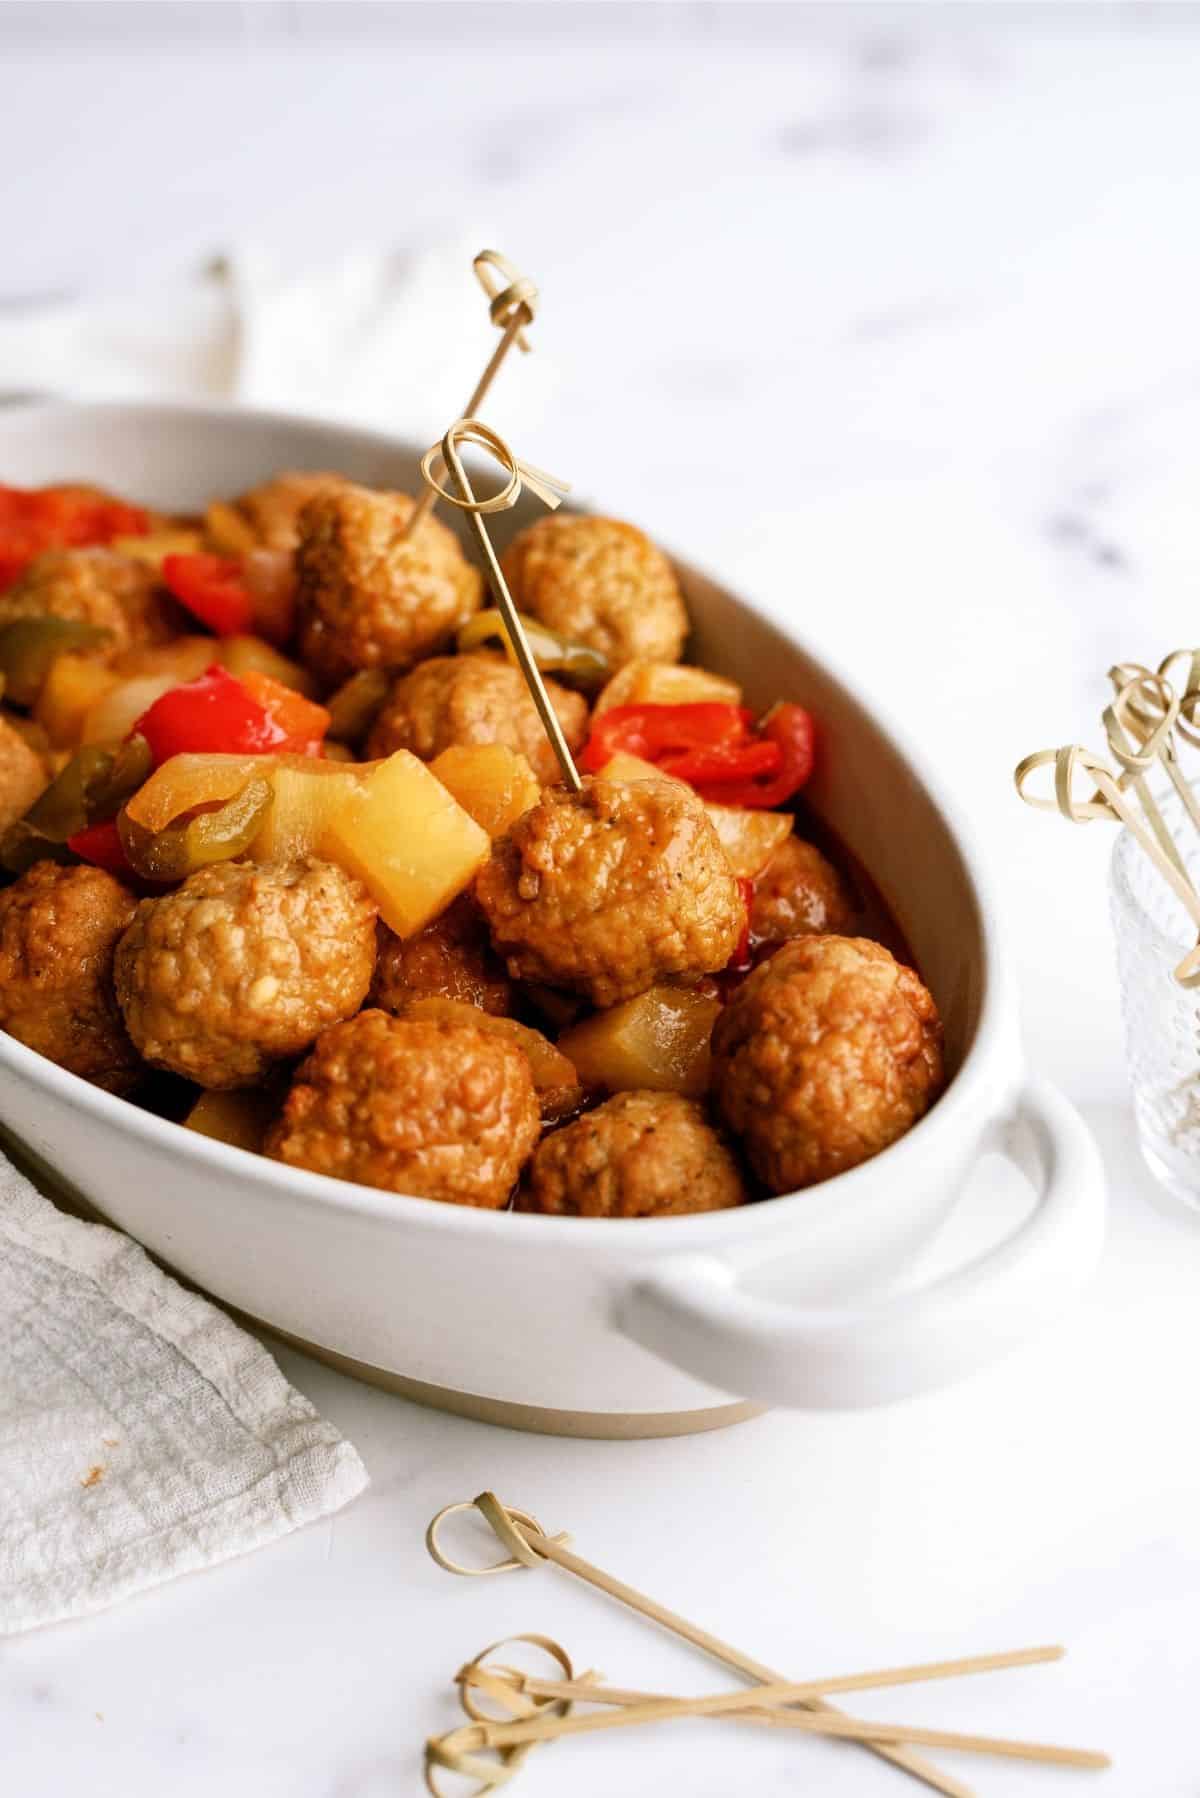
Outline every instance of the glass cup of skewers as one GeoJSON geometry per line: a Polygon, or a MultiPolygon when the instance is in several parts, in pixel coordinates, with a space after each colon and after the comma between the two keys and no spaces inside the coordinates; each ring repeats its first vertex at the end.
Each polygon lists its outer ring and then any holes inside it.
{"type": "MultiPolygon", "coordinates": [[[[1110,904],[1115,935],[1128,1070],[1142,1156],[1162,1188],[1200,1214],[1200,965],[1196,921],[1126,828],[1116,839],[1110,866],[1110,904]],[[1194,975],[1188,968],[1193,953],[1196,963],[1194,975]]],[[[1158,803],[1192,885],[1200,889],[1200,837],[1190,830],[1181,801],[1173,794],[1158,803]]]]}

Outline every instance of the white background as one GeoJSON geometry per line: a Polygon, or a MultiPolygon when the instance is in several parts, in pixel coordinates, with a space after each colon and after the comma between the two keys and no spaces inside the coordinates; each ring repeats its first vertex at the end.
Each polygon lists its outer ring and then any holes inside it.
{"type": "MultiPolygon", "coordinates": [[[[361,1448],[375,1485],[349,1512],[255,1557],[156,1593],[90,1623],[46,1631],[0,1647],[0,1784],[19,1798],[251,1795],[257,1798],[378,1798],[418,1790],[421,1739],[452,1719],[449,1676],[474,1649],[512,1629],[543,1629],[622,1682],[715,1690],[722,1674],[551,1572],[467,1585],[434,1570],[420,1540],[432,1511],[487,1484],[574,1535],[582,1551],[796,1676],[1041,1640],[1069,1643],[1063,1666],[860,1704],[863,1711],[1107,1746],[1118,1764],[1094,1789],[1138,1798],[1200,1793],[1191,1696],[1200,1673],[1197,1388],[1200,1246],[1194,1227],[1157,1203],[1131,1141],[1104,891],[1108,836],[1028,814],[1011,795],[1010,767],[1028,749],[1096,734],[1107,665],[1194,642],[1200,622],[1200,15],[1192,8],[121,6],[0,6],[1,305],[15,314],[40,296],[150,285],[244,242],[316,267],[355,247],[454,239],[496,243],[541,280],[536,459],[729,575],[831,649],[937,756],[987,836],[1020,984],[1031,1061],[1075,1098],[1099,1136],[1112,1176],[1112,1238],[1089,1300],[1051,1335],[967,1386],[870,1416],[771,1416],[726,1434],[661,1444],[566,1443],[514,1436],[425,1413],[284,1354],[285,1371],[361,1448]]],[[[885,1794],[904,1779],[859,1752],[703,1724],[536,1754],[519,1776],[524,1791],[885,1794]]],[[[1049,1793],[1097,1777],[958,1762],[983,1794],[1049,1793]]],[[[396,392],[396,429],[432,438],[445,420],[412,417],[396,392]]]]}

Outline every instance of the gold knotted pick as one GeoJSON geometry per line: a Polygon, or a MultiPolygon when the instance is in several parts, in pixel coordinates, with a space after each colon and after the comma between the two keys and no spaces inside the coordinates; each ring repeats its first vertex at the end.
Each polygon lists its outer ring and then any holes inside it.
{"type": "Polygon", "coordinates": [[[1171,683],[1179,696],[1179,711],[1176,727],[1180,736],[1192,747],[1200,747],[1200,650],[1194,649],[1178,649],[1165,656],[1159,666],[1158,675],[1171,683]]]}
{"type": "Polygon", "coordinates": [[[447,1798],[437,1780],[440,1769],[477,1780],[477,1793],[483,1793],[509,1780],[537,1742],[506,1744],[493,1750],[491,1743],[479,1737],[479,1729],[505,1722],[543,1720],[549,1717],[566,1718],[573,1710],[573,1699],[526,1693],[525,1684],[531,1678],[522,1668],[491,1660],[500,1651],[519,1644],[533,1646],[548,1656],[572,1691],[587,1691],[597,1676],[593,1673],[575,1674],[569,1655],[550,1637],[527,1633],[506,1638],[483,1649],[455,1675],[461,1703],[471,1725],[426,1741],[424,1769],[425,1783],[433,1798],[447,1798]],[[500,1715],[481,1706],[480,1694],[499,1706],[500,1715]],[[479,1749],[496,1754],[494,1759],[480,1759],[479,1749]]]}
{"type": "MultiPolygon", "coordinates": [[[[1073,823],[1087,823],[1097,819],[1118,821],[1126,827],[1200,929],[1200,897],[1177,857],[1166,856],[1156,836],[1143,820],[1125,787],[1131,771],[1128,767],[1120,776],[1100,757],[1078,744],[1039,751],[1023,759],[1014,772],[1015,787],[1022,801],[1036,809],[1057,813],[1073,823]],[[1033,776],[1046,767],[1054,767],[1053,797],[1039,793],[1030,785],[1033,776]],[[1082,790],[1077,781],[1081,774],[1086,780],[1082,790]]],[[[1177,965],[1173,977],[1184,987],[1200,986],[1200,944],[1177,965]]],[[[1136,753],[1123,748],[1122,759],[1137,760],[1136,753]]]]}
{"type": "MultiPolygon", "coordinates": [[[[473,260],[474,273],[489,301],[489,318],[503,333],[464,408],[463,416],[473,418],[481,407],[504,361],[514,344],[525,354],[531,347],[524,329],[534,321],[539,294],[537,287],[499,252],[485,248],[473,260]]],[[[410,537],[440,497],[449,497],[428,480],[404,528],[404,537],[410,537]]]]}
{"type": "Polygon", "coordinates": [[[1123,789],[1132,786],[1161,849],[1185,878],[1189,878],[1182,856],[1148,784],[1147,776],[1157,763],[1165,769],[1183,799],[1189,816],[1194,816],[1195,801],[1177,763],[1172,733],[1178,716],[1178,701],[1169,681],[1144,669],[1119,665],[1109,671],[1116,695],[1101,715],[1111,753],[1122,770],[1121,782],[1123,789]]]}
{"type": "MultiPolygon", "coordinates": [[[[781,1675],[572,1552],[565,1544],[569,1538],[548,1535],[532,1515],[503,1505],[493,1492],[483,1492],[473,1501],[446,1506],[431,1522],[426,1533],[427,1548],[437,1564],[452,1573],[477,1577],[535,1567],[548,1560],[761,1685],[777,1684],[781,1675]],[[441,1545],[441,1528],[450,1516],[476,1510],[494,1531],[509,1557],[493,1564],[473,1566],[456,1561],[441,1545]]],[[[896,1742],[870,1741],[861,1745],[949,1798],[972,1798],[972,1789],[907,1747],[896,1742]]],[[[843,1715],[821,1697],[797,1700],[801,1708],[833,1719],[843,1715]]],[[[457,1733],[451,1752],[478,1750],[479,1736],[463,1737],[457,1733]]],[[[494,1770],[497,1763],[480,1763],[494,1770]]]]}
{"type": "Polygon", "coordinates": [[[503,620],[509,647],[525,679],[569,789],[579,792],[582,783],[557,714],[551,702],[484,522],[484,516],[511,509],[526,488],[550,509],[556,509],[570,485],[516,458],[500,435],[472,416],[461,418],[450,427],[440,444],[432,446],[421,461],[421,472],[431,491],[466,513],[478,542],[490,586],[503,620]],[[507,473],[508,479],[499,492],[481,501],[475,495],[461,458],[460,446],[469,444],[488,451],[507,473]],[[459,492],[453,492],[443,484],[447,471],[452,475],[459,492]]]}

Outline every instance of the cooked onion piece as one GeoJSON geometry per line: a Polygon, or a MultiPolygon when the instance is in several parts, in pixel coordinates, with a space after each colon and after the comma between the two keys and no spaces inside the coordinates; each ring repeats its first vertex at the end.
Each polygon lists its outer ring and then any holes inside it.
{"type": "Polygon", "coordinates": [[[677,664],[634,661],[621,668],[602,690],[595,701],[593,717],[615,706],[655,704],[674,705],[712,702],[742,705],[742,690],[736,682],[699,667],[677,664]]]}
{"type": "Polygon", "coordinates": [[[247,780],[225,803],[202,811],[153,831],[131,819],[127,811],[118,817],[118,833],[129,865],[145,879],[166,882],[181,881],[211,863],[232,860],[246,850],[257,835],[272,800],[271,782],[258,776],[247,780]]]}

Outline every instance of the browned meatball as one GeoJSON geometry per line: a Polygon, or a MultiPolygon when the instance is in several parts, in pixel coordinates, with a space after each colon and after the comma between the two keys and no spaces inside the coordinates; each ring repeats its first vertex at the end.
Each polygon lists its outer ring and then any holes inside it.
{"type": "Polygon", "coordinates": [[[746,1200],[745,1188],[734,1157],[697,1102],[670,1092],[630,1091],[618,1095],[545,1139],[535,1153],[518,1209],[570,1216],[638,1218],[710,1211],[734,1207],[746,1200]]]}
{"type": "Polygon", "coordinates": [[[390,1012],[401,1012],[412,1000],[431,997],[465,1002],[491,1015],[504,1016],[512,1009],[512,985],[501,962],[492,951],[485,921],[470,893],[462,895],[445,911],[414,936],[403,940],[381,924],[378,956],[371,994],[372,1002],[390,1012]]]}
{"type": "Polygon", "coordinates": [[[815,846],[794,835],[784,842],[755,883],[750,913],[751,938],[756,943],[779,943],[807,934],[844,933],[853,922],[854,910],[850,895],[836,869],[815,846]]]}
{"type": "Polygon", "coordinates": [[[109,632],[109,640],[97,650],[107,658],[138,645],[166,640],[171,631],[171,610],[158,589],[155,573],[145,564],[106,548],[81,548],[48,551],[35,559],[16,582],[0,596],[0,627],[19,618],[49,616],[85,623],[109,632]]]}
{"type": "Polygon", "coordinates": [[[471,1025],[395,1017],[373,1008],[327,1030],[299,1070],[280,1119],[267,1138],[267,1153],[292,1165],[391,1191],[493,1210],[503,1208],[540,1132],[540,1117],[529,1062],[512,1041],[471,1025]]]}
{"type": "Polygon", "coordinates": [[[482,580],[477,570],[466,561],[454,535],[434,516],[424,518],[410,541],[402,532],[415,503],[404,494],[375,491],[348,483],[316,494],[300,513],[296,568],[301,652],[316,672],[327,679],[341,678],[356,669],[378,666],[401,669],[447,645],[456,628],[481,604],[482,580]]]}
{"type": "Polygon", "coordinates": [[[560,633],[602,652],[615,670],[630,661],[678,662],[688,631],[688,620],[679,586],[669,561],[641,531],[629,524],[602,517],[547,516],[521,532],[504,555],[502,566],[518,607],[560,633]]]}
{"type": "Polygon", "coordinates": [[[136,902],[116,879],[96,867],[38,862],[0,895],[0,1028],[59,1065],[112,1092],[129,1093],[137,1082],[140,1064],[124,1027],[113,989],[113,951],[134,915],[136,902]]]}
{"type": "Polygon", "coordinates": [[[553,787],[493,847],[492,857],[477,876],[476,893],[497,947],[514,978],[581,992],[602,1008],[639,993],[667,975],[699,975],[724,968],[737,945],[746,916],[737,881],[700,800],[679,782],[616,782],[587,779],[580,794],[553,787]]]}
{"type": "Polygon", "coordinates": [[[317,494],[343,484],[343,477],[331,472],[286,471],[238,496],[233,505],[245,520],[258,544],[265,548],[277,550],[294,550],[299,538],[299,516],[305,505],[317,494]]]}
{"type": "MultiPolygon", "coordinates": [[[[384,757],[403,747],[427,761],[453,745],[499,744],[524,754],[543,785],[560,778],[558,762],[520,671],[501,654],[486,652],[428,659],[396,682],[373,727],[366,750],[369,757],[384,757]]],[[[587,731],[588,707],[583,697],[548,679],[546,688],[571,750],[578,749],[587,731]]]]}
{"type": "Polygon", "coordinates": [[[0,715],[0,834],[27,811],[48,784],[48,777],[42,759],[10,721],[0,715]]]}
{"type": "Polygon", "coordinates": [[[742,1139],[752,1167],[774,1194],[807,1186],[863,1162],[903,1135],[931,1104],[942,1084],[941,1028],[934,1000],[916,974],[874,941],[837,936],[805,936],[788,943],[751,974],[718,1019],[713,1032],[712,1088],[723,1119],[742,1139]]]}
{"type": "Polygon", "coordinates": [[[116,987],[129,1033],[145,1059],[213,1089],[253,1085],[275,1060],[299,1053],[328,1025],[355,1012],[367,994],[374,968],[376,907],[360,884],[331,863],[313,860],[264,866],[227,862],[204,867],[168,895],[143,901],[116,954],[116,987]]]}

